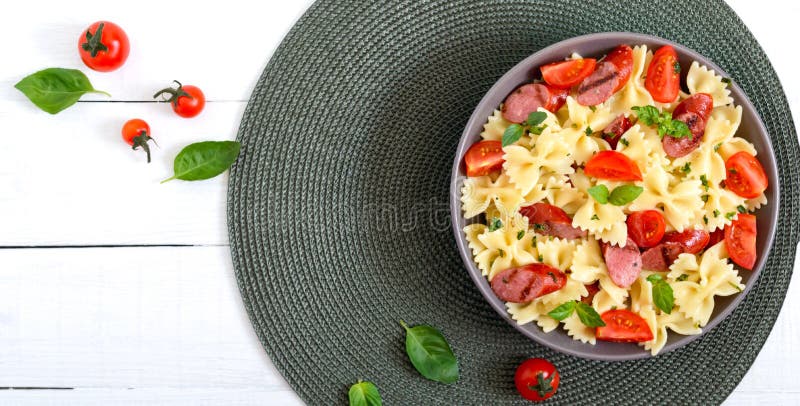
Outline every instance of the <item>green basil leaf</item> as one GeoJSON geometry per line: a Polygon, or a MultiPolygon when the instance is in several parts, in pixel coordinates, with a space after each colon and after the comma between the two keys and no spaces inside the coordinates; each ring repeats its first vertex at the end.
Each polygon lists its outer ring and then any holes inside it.
{"type": "Polygon", "coordinates": [[[674,295],[672,287],[665,281],[661,275],[657,274],[653,274],[647,277],[647,279],[652,285],[652,292],[654,304],[665,313],[670,314],[674,306],[674,295]]]}
{"type": "Polygon", "coordinates": [[[502,148],[513,144],[519,140],[522,136],[524,132],[524,128],[519,124],[511,124],[505,131],[502,138],[502,148]]]}
{"type": "Polygon", "coordinates": [[[587,190],[591,197],[599,203],[604,204],[608,203],[609,195],[609,191],[607,187],[603,184],[599,184],[588,189],[587,190]]]}
{"type": "Polygon", "coordinates": [[[86,75],[77,69],[49,68],[34,73],[20,80],[14,87],[19,90],[39,108],[51,114],[55,114],[73,105],[86,93],[100,93],[111,97],[108,93],[94,89],[86,75]]]}
{"type": "Polygon", "coordinates": [[[493,218],[488,227],[488,231],[492,232],[502,228],[503,224],[501,220],[498,218],[493,218]]]}
{"type": "Polygon", "coordinates": [[[526,121],[526,125],[531,126],[537,126],[543,122],[547,119],[547,114],[543,112],[536,111],[530,113],[526,121]]]}
{"type": "Polygon", "coordinates": [[[411,362],[420,374],[429,379],[444,383],[455,383],[459,377],[459,369],[457,360],[446,340],[439,330],[427,325],[419,325],[411,328],[401,321],[402,325],[406,331],[406,350],[411,362]]]}
{"type": "Polygon", "coordinates": [[[623,185],[614,189],[611,193],[608,198],[608,202],[614,205],[618,206],[622,206],[631,202],[637,198],[643,191],[643,187],[632,185],[623,185]]]}
{"type": "Polygon", "coordinates": [[[570,301],[562,304],[557,307],[548,313],[548,317],[549,316],[558,321],[562,321],[568,317],[574,312],[576,303],[575,301],[570,301]]]}
{"type": "Polygon", "coordinates": [[[637,114],[638,119],[642,121],[644,124],[649,125],[659,124],[661,120],[661,116],[660,113],[656,107],[651,105],[646,106],[636,106],[631,109],[637,114]]]}
{"type": "Polygon", "coordinates": [[[352,385],[348,393],[350,406],[382,406],[382,399],[376,387],[373,383],[359,380],[358,383],[352,385]]]}
{"type": "Polygon", "coordinates": [[[593,307],[585,303],[581,302],[576,302],[576,311],[581,322],[588,327],[594,328],[595,327],[602,327],[606,325],[600,316],[593,307]]]}
{"type": "Polygon", "coordinates": [[[160,183],[163,183],[175,179],[191,181],[208,179],[216,176],[220,174],[230,167],[239,155],[241,144],[235,141],[206,141],[191,144],[182,149],[176,157],[174,161],[174,175],[160,183]]]}

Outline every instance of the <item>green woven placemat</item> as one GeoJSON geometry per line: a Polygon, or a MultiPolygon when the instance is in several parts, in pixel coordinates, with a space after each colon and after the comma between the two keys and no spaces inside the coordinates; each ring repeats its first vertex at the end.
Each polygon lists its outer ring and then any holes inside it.
{"type": "Polygon", "coordinates": [[[798,223],[798,145],[787,102],[777,78],[764,53],[736,15],[721,1],[469,1],[381,1],[371,2],[324,0],[315,3],[285,38],[255,88],[237,136],[243,145],[241,158],[231,172],[228,201],[229,228],[234,265],[246,308],[268,355],[292,387],[309,404],[345,404],[348,386],[360,378],[376,382],[387,404],[523,404],[512,385],[515,367],[528,356],[550,358],[562,372],[561,388],[550,404],[583,404],[720,403],[740,381],[761,348],[779,312],[790,278],[799,232],[790,225],[798,223]],[[717,328],[686,347],[648,360],[614,363],[587,361],[556,353],[530,341],[507,324],[486,304],[463,268],[447,218],[449,176],[456,144],[468,117],[485,92],[510,67],[542,47],[573,36],[600,31],[633,31],[657,35],[682,43],[711,58],[733,76],[755,104],[769,130],[779,163],[782,189],[780,218],[773,252],[757,284],[735,312],[717,328]],[[457,384],[445,385],[423,379],[407,361],[400,318],[412,324],[429,323],[444,331],[460,361],[462,375],[457,384]]]}

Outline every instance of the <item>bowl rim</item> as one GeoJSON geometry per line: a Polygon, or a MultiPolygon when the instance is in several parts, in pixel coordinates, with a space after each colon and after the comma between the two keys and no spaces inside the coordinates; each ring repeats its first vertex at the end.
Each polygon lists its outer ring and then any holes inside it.
{"type": "MultiPolygon", "coordinates": [[[[458,142],[451,173],[450,186],[450,208],[451,222],[459,253],[471,278],[484,298],[501,317],[528,338],[556,351],[581,358],[604,361],[617,361],[656,358],[640,346],[633,347],[638,351],[627,353],[599,353],[563,347],[530,331],[528,325],[540,330],[536,323],[519,324],[509,316],[504,302],[495,297],[486,278],[476,266],[462,229],[466,223],[461,206],[461,185],[465,176],[460,174],[461,162],[468,146],[467,141],[474,138],[474,128],[485,123],[488,118],[477,114],[491,104],[492,96],[509,80],[520,72],[541,65],[534,62],[553,51],[563,50],[565,56],[572,52],[571,48],[591,41],[616,40],[620,43],[637,44],[646,43],[673,46],[678,53],[701,63],[724,77],[730,76],[708,58],[681,44],[653,35],[630,32],[603,32],[582,35],[557,42],[541,49],[522,60],[500,77],[484,95],[467,122],[458,142]]],[[[771,175],[770,188],[774,189],[776,198],[767,203],[774,206],[770,220],[766,244],[758,259],[744,290],[735,296],[727,307],[712,317],[699,335],[681,335],[675,342],[667,342],[657,356],[683,347],[705,335],[729,316],[740,304],[756,283],[773,247],[778,214],[780,210],[780,177],[771,175]]],[[[769,134],[758,111],[736,81],[731,81],[729,88],[737,104],[745,111],[751,111],[755,119],[755,125],[769,151],[758,151],[769,157],[765,168],[770,175],[777,174],[777,163],[769,134]]],[[[580,348],[598,348],[590,343],[581,343],[580,348]]],[[[563,330],[544,334],[566,334],[563,330]]]]}

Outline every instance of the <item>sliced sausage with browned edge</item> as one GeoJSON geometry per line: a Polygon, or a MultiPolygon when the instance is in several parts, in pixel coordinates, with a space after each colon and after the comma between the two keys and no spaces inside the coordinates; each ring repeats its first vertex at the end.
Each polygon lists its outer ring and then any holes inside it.
{"type": "Polygon", "coordinates": [[[620,76],[619,69],[611,62],[605,61],[598,64],[594,72],[582,81],[578,88],[578,93],[577,100],[579,104],[586,106],[593,106],[604,102],[612,96],[614,91],[619,86],[620,76]]]}
{"type": "Polygon", "coordinates": [[[567,239],[575,239],[585,237],[588,232],[572,226],[572,219],[559,207],[545,203],[537,203],[530,206],[520,208],[520,214],[528,218],[530,224],[534,231],[540,234],[547,235],[567,239]]]}
{"type": "Polygon", "coordinates": [[[594,296],[600,291],[599,282],[597,282],[584,286],[587,290],[588,294],[585,296],[581,297],[581,301],[584,303],[591,305],[593,301],[594,296]]]}
{"type": "Polygon", "coordinates": [[[662,145],[664,150],[667,155],[673,158],[683,157],[698,148],[702,140],[707,122],[713,107],[713,99],[709,94],[703,93],[697,93],[682,101],[675,109],[672,114],[673,119],[684,122],[690,129],[692,136],[688,137],[677,138],[669,136],[665,136],[662,140],[662,145]]]}
{"type": "Polygon", "coordinates": [[[664,242],[653,247],[645,251],[642,255],[642,268],[646,270],[663,272],[669,270],[669,268],[675,261],[681,253],[688,252],[688,249],[683,244],[675,242],[664,242]]]}
{"type": "Polygon", "coordinates": [[[537,111],[542,108],[551,112],[555,112],[564,104],[569,93],[569,89],[560,89],[541,83],[534,83],[521,86],[513,91],[505,100],[501,111],[504,118],[508,121],[515,123],[523,123],[529,117],[530,113],[537,111]]]}
{"type": "Polygon", "coordinates": [[[497,297],[503,301],[515,303],[527,303],[539,297],[556,291],[562,288],[566,283],[567,276],[558,269],[548,265],[537,263],[509,269],[503,271],[494,276],[491,282],[491,287],[497,297]]]}
{"type": "Polygon", "coordinates": [[[605,244],[602,245],[602,251],[610,279],[618,286],[624,288],[630,287],[637,279],[642,269],[642,257],[636,244],[629,237],[624,248],[615,245],[605,244]]]}
{"type": "Polygon", "coordinates": [[[623,114],[622,114],[617,117],[608,125],[602,130],[602,138],[607,141],[612,149],[616,149],[616,148],[621,136],[631,128],[632,124],[629,118],[623,114]]]}

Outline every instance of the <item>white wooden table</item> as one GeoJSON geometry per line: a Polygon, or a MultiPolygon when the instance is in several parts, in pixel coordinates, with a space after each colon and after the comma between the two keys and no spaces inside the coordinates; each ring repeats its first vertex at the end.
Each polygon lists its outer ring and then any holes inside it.
{"type": "MultiPolygon", "coordinates": [[[[301,403],[269,361],[251,328],[236,286],[228,246],[225,215],[226,176],[196,183],[176,182],[160,185],[158,181],[171,175],[172,157],[188,142],[211,139],[234,139],[250,91],[278,42],[311,1],[273,1],[262,4],[236,0],[214,5],[193,1],[158,1],[118,2],[92,0],[75,2],[53,1],[17,2],[0,12],[0,37],[4,43],[0,81],[0,191],[0,390],[0,404],[237,404],[284,405],[301,403]],[[12,85],[25,75],[50,65],[85,69],[76,52],[77,37],[90,22],[105,18],[125,27],[133,45],[127,65],[115,73],[88,73],[96,88],[111,92],[113,102],[95,95],[54,117],[35,109],[12,85]],[[175,117],[166,105],[150,103],[153,92],[176,79],[203,87],[209,103],[200,117],[188,120],[175,117]],[[151,165],[120,140],[121,123],[134,116],[147,119],[159,144],[151,165]]],[[[726,404],[800,403],[800,284],[796,273],[782,312],[760,356],[726,404]]],[[[791,1],[729,1],[760,41],[781,77],[795,116],[800,118],[800,78],[797,74],[800,4],[791,1]]]]}

